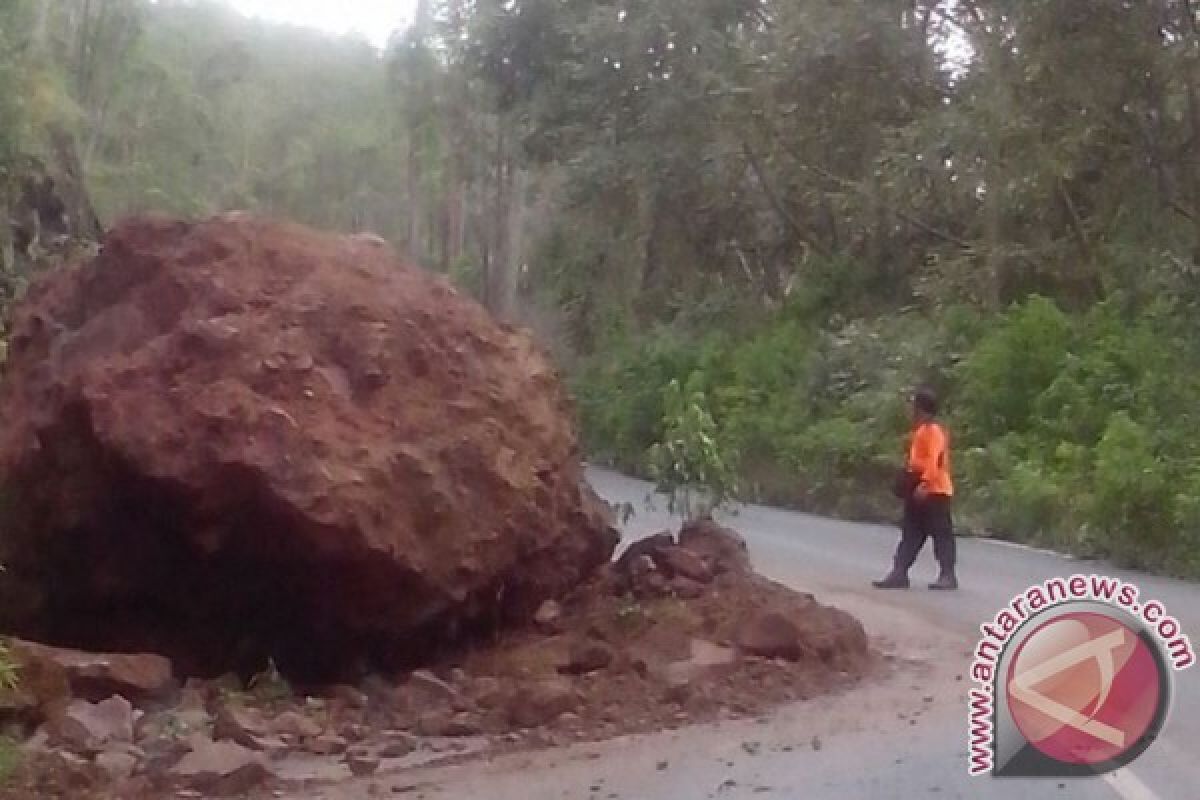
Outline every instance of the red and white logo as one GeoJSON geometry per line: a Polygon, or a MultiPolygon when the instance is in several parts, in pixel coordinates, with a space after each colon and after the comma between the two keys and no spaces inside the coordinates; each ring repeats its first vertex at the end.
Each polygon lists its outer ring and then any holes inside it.
{"type": "Polygon", "coordinates": [[[1162,670],[1149,644],[1124,622],[1108,614],[1082,611],[1064,613],[1038,626],[1018,647],[1002,679],[1012,720],[1024,740],[1050,759],[1063,764],[1098,765],[1119,761],[1128,752],[1141,745],[1159,714],[1166,693],[1162,670]]]}
{"type": "Polygon", "coordinates": [[[1192,667],[1196,660],[1190,640],[1159,600],[1143,598],[1136,585],[1109,576],[1076,574],[1033,585],[1017,595],[988,622],[980,625],[981,636],[972,661],[971,675],[977,686],[968,691],[968,773],[1004,777],[1084,777],[1110,772],[1130,763],[1151,746],[1164,728],[1172,694],[1172,674],[1192,667]]]}

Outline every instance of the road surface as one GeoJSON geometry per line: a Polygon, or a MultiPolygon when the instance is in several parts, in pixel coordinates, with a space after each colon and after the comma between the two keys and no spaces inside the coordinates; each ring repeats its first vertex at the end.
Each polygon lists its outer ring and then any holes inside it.
{"type": "MultiPolygon", "coordinates": [[[[966,693],[971,684],[967,673],[980,626],[1024,588],[1052,577],[1094,571],[1137,582],[1144,597],[1158,598],[1200,645],[1200,586],[1146,575],[998,542],[964,538],[959,544],[961,591],[934,593],[923,588],[936,572],[931,551],[922,552],[908,592],[877,592],[868,585],[888,568],[897,535],[895,528],[840,522],[803,514],[752,506],[741,509],[729,522],[746,536],[756,568],[766,575],[856,614],[892,666],[888,676],[851,691],[786,708],[768,720],[730,722],[455,767],[390,776],[374,788],[377,795],[490,800],[839,800],[887,798],[1120,798],[1124,800],[1189,800],[1200,797],[1200,666],[1176,675],[1174,704],[1161,738],[1130,767],[1105,777],[1057,780],[970,778],[966,770],[966,693]]],[[[590,470],[591,484],[611,503],[632,503],[638,513],[625,525],[627,541],[669,527],[665,513],[644,508],[649,485],[605,471],[590,470]]],[[[359,796],[340,791],[338,799],[359,796]]]]}

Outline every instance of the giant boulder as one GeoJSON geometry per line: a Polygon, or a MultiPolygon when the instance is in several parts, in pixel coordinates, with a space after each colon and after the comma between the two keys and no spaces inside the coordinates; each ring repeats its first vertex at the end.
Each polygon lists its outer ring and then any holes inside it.
{"type": "Polygon", "coordinates": [[[533,616],[542,601],[560,596],[610,558],[617,539],[606,507],[584,485],[569,404],[559,377],[528,335],[500,324],[445,281],[401,262],[374,238],[330,235],[237,213],[197,223],[147,216],[122,223],[105,238],[99,257],[44,275],[14,312],[0,398],[0,626],[7,632],[67,646],[114,651],[153,651],[172,657],[184,674],[252,668],[271,656],[286,673],[328,673],[364,660],[416,664],[458,636],[533,616]]]}

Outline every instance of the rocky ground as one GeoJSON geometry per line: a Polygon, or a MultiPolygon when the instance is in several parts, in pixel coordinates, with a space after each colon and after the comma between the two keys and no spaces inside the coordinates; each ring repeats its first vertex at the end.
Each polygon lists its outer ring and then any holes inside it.
{"type": "Polygon", "coordinates": [[[13,642],[22,688],[8,694],[2,706],[11,731],[23,739],[24,762],[0,797],[114,797],[305,796],[306,791],[367,775],[521,749],[541,748],[728,718],[758,716],[772,707],[857,683],[872,664],[862,626],[850,616],[757,576],[749,569],[744,546],[734,532],[704,523],[640,542],[560,602],[547,601],[530,627],[496,634],[445,657],[431,668],[390,676],[368,674],[355,686],[296,687],[270,670],[245,683],[231,676],[215,680],[180,680],[163,657],[94,655],[13,642]]]}

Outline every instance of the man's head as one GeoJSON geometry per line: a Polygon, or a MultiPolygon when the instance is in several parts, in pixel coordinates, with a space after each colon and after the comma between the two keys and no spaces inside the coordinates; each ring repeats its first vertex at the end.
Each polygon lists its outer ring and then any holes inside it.
{"type": "Polygon", "coordinates": [[[913,420],[918,423],[933,419],[938,414],[938,400],[932,389],[922,386],[915,390],[912,397],[912,412],[913,420]]]}

